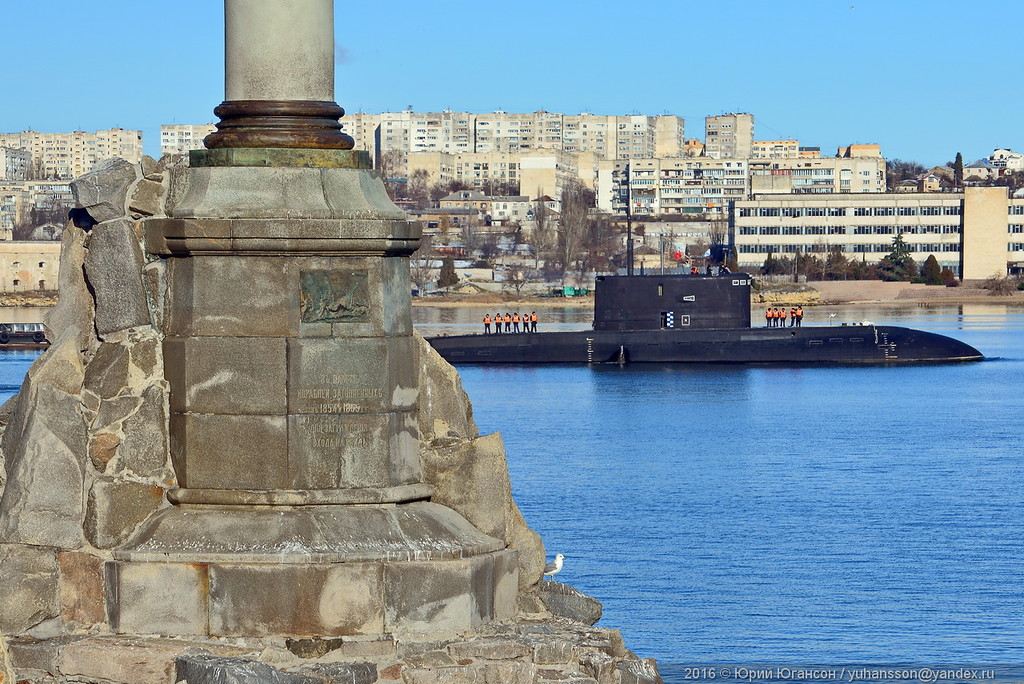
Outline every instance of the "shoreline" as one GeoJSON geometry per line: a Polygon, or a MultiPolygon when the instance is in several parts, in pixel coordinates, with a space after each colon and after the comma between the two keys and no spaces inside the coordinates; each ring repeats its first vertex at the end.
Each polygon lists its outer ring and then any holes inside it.
{"type": "MultiPolygon", "coordinates": [[[[828,300],[788,297],[782,292],[777,299],[761,301],[759,293],[751,296],[751,308],[799,304],[805,307],[818,308],[831,306],[870,307],[917,307],[971,304],[999,304],[1024,306],[1024,293],[1009,295],[998,295],[978,294],[978,290],[967,290],[963,296],[884,298],[872,299],[832,299],[828,300]]],[[[418,298],[412,301],[413,307],[454,308],[497,308],[502,310],[568,308],[593,309],[593,296],[565,298],[535,298],[525,297],[496,302],[492,296],[472,296],[418,298]]]]}

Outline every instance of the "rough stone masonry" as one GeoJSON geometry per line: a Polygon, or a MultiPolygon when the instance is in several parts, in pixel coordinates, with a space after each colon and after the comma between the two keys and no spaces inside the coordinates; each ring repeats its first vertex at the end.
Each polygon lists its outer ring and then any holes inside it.
{"type": "Polygon", "coordinates": [[[420,233],[388,199],[381,179],[341,131],[333,98],[333,7],[331,0],[226,0],[226,100],[214,111],[222,118],[206,149],[191,153],[188,163],[111,161],[72,184],[78,205],[64,234],[59,301],[48,321],[52,345],[28,373],[21,392],[4,407],[0,487],[0,682],[208,682],[656,681],[656,669],[627,652],[616,632],[590,627],[600,616],[600,604],[562,584],[541,581],[545,549],[513,503],[500,435],[479,436],[457,376],[412,330],[408,259],[420,233]]]}

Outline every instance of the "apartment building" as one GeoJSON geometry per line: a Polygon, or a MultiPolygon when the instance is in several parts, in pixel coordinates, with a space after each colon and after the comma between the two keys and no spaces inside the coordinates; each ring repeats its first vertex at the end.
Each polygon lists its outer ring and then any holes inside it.
{"type": "Polygon", "coordinates": [[[633,216],[668,214],[727,214],[729,202],[746,198],[749,194],[748,159],[716,159],[702,157],[698,158],[665,158],[607,161],[599,163],[596,192],[598,210],[624,214],[627,202],[633,216]]]}
{"type": "Polygon", "coordinates": [[[36,131],[26,131],[18,133],[0,133],[0,146],[26,150],[31,154],[33,168],[30,174],[34,178],[71,179],[91,171],[98,162],[115,157],[121,158],[133,163],[140,161],[143,153],[141,131],[114,128],[92,132],[76,131],[69,133],[43,133],[36,131]]]}
{"type": "Polygon", "coordinates": [[[31,160],[31,153],[27,150],[8,147],[0,147],[0,181],[15,181],[26,180],[29,176],[32,167],[31,160]]]}
{"type": "Polygon", "coordinates": [[[875,263],[891,251],[894,237],[902,233],[913,258],[920,264],[933,254],[941,265],[967,280],[977,280],[1024,270],[1024,199],[1010,199],[1004,187],[966,188],[964,193],[908,193],[800,195],[755,195],[753,199],[736,201],[730,216],[730,225],[741,268],[751,270],[761,268],[768,254],[791,256],[799,252],[824,253],[838,245],[847,258],[875,263]]]}
{"type": "Polygon", "coordinates": [[[780,158],[794,158],[800,156],[800,150],[799,141],[793,140],[776,140],[774,141],[753,141],[751,149],[751,158],[755,159],[767,158],[771,159],[780,158]]]}
{"type": "Polygon", "coordinates": [[[540,149],[532,153],[488,152],[453,154],[441,152],[413,152],[408,155],[407,164],[409,174],[421,169],[427,171],[427,184],[434,185],[453,180],[460,181],[484,193],[489,193],[502,184],[518,185],[522,193],[533,196],[547,194],[558,196],[568,179],[582,175],[588,179],[593,174],[585,168],[581,169],[580,159],[589,160],[588,155],[576,155],[559,150],[540,149]]]}
{"type": "Polygon", "coordinates": [[[181,124],[161,125],[160,152],[162,156],[170,154],[175,155],[185,155],[191,150],[205,149],[203,141],[206,136],[216,131],[216,126],[211,123],[201,125],[181,124]]]}
{"type": "Polygon", "coordinates": [[[375,154],[377,143],[376,137],[381,121],[381,114],[355,113],[347,113],[340,119],[341,131],[352,137],[354,141],[354,149],[369,151],[371,155],[375,154]]]}
{"type": "Polygon", "coordinates": [[[0,182],[0,241],[13,239],[14,226],[29,219],[30,213],[33,209],[44,211],[61,210],[75,205],[69,182],[43,180],[32,180],[28,181],[8,181],[0,182]]]}
{"type": "Polygon", "coordinates": [[[745,113],[736,113],[705,117],[705,156],[713,158],[748,158],[752,156],[754,121],[753,115],[745,113]]]}
{"type": "Polygon", "coordinates": [[[880,157],[826,158],[810,158],[792,157],[788,158],[756,158],[749,160],[751,193],[881,193],[886,191],[886,161],[880,157]]]}

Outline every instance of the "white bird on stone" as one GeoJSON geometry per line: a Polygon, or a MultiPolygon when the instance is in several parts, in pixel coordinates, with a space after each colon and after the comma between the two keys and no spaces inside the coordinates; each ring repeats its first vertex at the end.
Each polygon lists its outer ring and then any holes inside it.
{"type": "Polygon", "coordinates": [[[550,578],[562,571],[565,556],[559,552],[555,557],[554,561],[546,564],[543,574],[546,577],[550,578]]]}

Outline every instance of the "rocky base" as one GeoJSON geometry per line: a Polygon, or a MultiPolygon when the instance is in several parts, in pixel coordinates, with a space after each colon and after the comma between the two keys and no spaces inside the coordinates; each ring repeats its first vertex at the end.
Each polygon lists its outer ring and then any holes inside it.
{"type": "Polygon", "coordinates": [[[388,635],[352,638],[275,639],[180,639],[109,636],[66,636],[42,641],[24,637],[7,641],[6,652],[0,652],[0,681],[33,684],[213,684],[367,684],[395,682],[418,684],[438,682],[492,684],[653,684],[662,682],[653,660],[642,660],[626,649],[618,630],[592,627],[575,621],[543,615],[522,615],[516,622],[492,625],[470,636],[429,641],[397,640],[388,635]]]}

